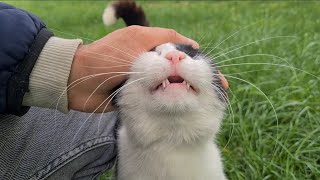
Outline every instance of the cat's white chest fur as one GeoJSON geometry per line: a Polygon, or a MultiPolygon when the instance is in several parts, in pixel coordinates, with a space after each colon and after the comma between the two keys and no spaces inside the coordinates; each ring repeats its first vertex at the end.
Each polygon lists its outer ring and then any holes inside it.
{"type": "Polygon", "coordinates": [[[118,180],[225,180],[226,178],[223,172],[223,167],[220,156],[220,152],[214,143],[210,141],[201,144],[187,145],[183,145],[173,148],[163,144],[158,144],[145,148],[140,148],[131,143],[127,135],[125,127],[122,127],[119,133],[119,145],[120,153],[119,151],[118,180]]]}

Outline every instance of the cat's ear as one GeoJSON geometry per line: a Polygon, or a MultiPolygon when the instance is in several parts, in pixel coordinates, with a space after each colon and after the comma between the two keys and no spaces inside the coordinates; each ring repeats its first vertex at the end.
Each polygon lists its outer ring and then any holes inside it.
{"type": "Polygon", "coordinates": [[[219,74],[222,86],[223,86],[224,90],[228,90],[229,86],[227,79],[225,78],[223,74],[219,71],[219,74]]]}

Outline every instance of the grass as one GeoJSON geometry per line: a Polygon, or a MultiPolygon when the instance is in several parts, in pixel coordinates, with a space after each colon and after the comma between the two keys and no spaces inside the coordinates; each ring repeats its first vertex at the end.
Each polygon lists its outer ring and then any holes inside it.
{"type": "MultiPolygon", "coordinates": [[[[217,140],[221,148],[224,159],[225,171],[229,179],[316,179],[320,177],[320,71],[320,2],[210,2],[190,2],[177,1],[167,2],[146,1],[140,3],[144,8],[152,26],[168,27],[199,41],[203,48],[208,52],[220,42],[235,32],[246,26],[250,25],[223,43],[210,54],[214,55],[221,54],[215,61],[222,62],[220,69],[226,75],[234,76],[245,81],[226,76],[231,86],[230,99],[234,117],[229,113],[226,117],[221,131],[217,140]],[[280,57],[283,59],[269,56],[253,56],[223,61],[231,58],[251,54],[269,54],[280,57]],[[223,54],[229,50],[250,42],[254,43],[237,50],[223,54]],[[279,37],[261,41],[257,40],[275,36],[279,37]],[[286,66],[292,66],[300,70],[294,70],[286,66]],[[315,77],[304,72],[313,73],[315,77]],[[280,37],[278,36],[295,36],[293,37],[280,37]],[[258,63],[273,63],[271,64],[256,64],[258,63]]],[[[16,6],[32,12],[40,17],[57,36],[68,38],[89,38],[84,40],[88,43],[124,26],[122,21],[106,29],[102,24],[101,16],[106,3],[102,1],[5,1],[16,6]]],[[[103,175],[99,179],[107,179],[108,175],[103,175]]]]}

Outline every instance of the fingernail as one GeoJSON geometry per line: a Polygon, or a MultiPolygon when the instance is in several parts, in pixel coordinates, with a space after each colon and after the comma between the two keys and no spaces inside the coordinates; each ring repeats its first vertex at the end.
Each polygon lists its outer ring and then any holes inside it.
{"type": "Polygon", "coordinates": [[[191,39],[189,39],[190,43],[194,49],[199,49],[200,47],[200,45],[195,41],[191,39]]]}

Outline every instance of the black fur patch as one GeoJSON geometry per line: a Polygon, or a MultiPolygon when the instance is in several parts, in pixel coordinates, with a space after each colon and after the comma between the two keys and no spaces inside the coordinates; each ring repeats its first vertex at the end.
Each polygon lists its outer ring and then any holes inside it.
{"type": "Polygon", "coordinates": [[[144,12],[142,8],[138,6],[137,6],[135,2],[131,0],[122,0],[114,3],[111,5],[115,8],[116,14],[116,18],[122,18],[125,22],[127,26],[133,25],[148,26],[149,26],[149,22],[147,20],[144,12]]]}
{"type": "Polygon", "coordinates": [[[199,50],[200,49],[194,49],[191,45],[183,44],[175,44],[175,45],[177,49],[177,50],[181,51],[185,53],[189,56],[193,58],[194,57],[200,53],[199,50]]]}

